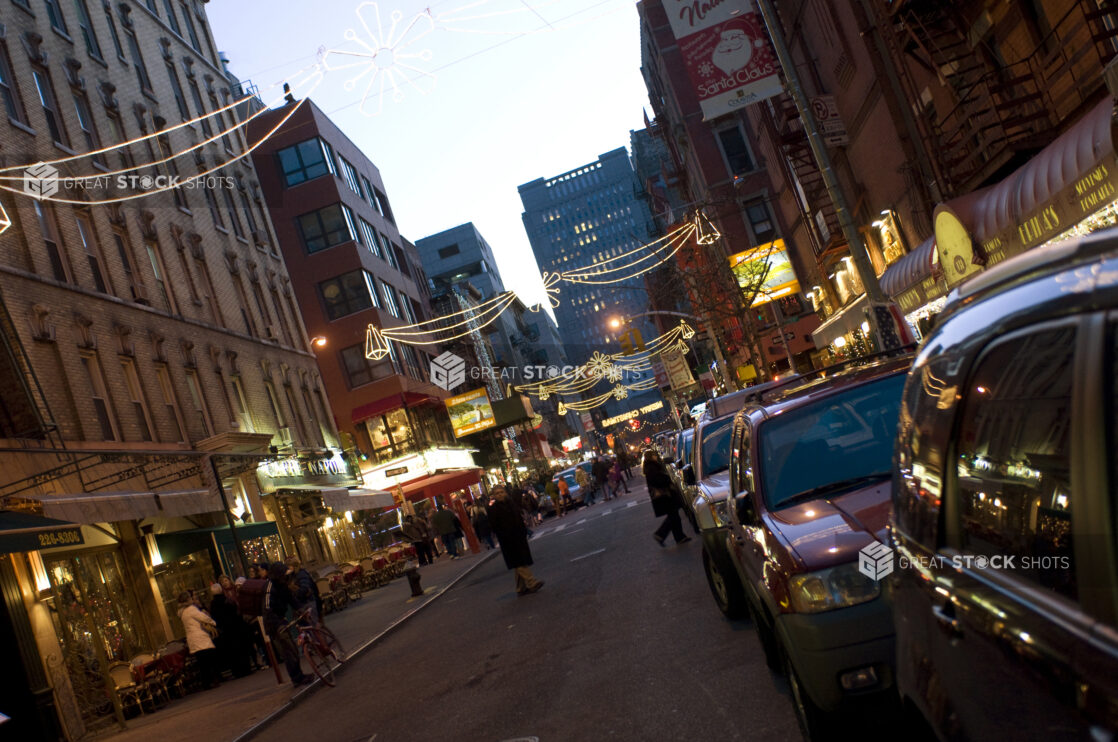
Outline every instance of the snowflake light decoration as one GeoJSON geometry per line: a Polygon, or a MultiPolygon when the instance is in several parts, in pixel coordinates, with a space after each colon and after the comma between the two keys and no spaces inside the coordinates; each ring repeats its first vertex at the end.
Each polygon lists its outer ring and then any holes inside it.
{"type": "Polygon", "coordinates": [[[616,386],[613,391],[613,395],[616,400],[623,400],[629,396],[629,392],[627,388],[623,386],[616,386]]]}
{"type": "MultiPolygon", "coordinates": [[[[562,279],[560,274],[546,271],[542,272],[542,279],[546,296],[551,308],[557,308],[560,303],[559,295],[560,289],[558,286],[562,279]]],[[[542,302],[530,307],[530,311],[535,312],[539,312],[542,308],[542,302]]]]}
{"type": "Polygon", "coordinates": [[[621,381],[623,374],[623,370],[617,365],[611,365],[606,374],[608,381],[615,383],[621,381]]]}
{"type": "Polygon", "coordinates": [[[434,86],[435,76],[416,65],[431,61],[432,55],[430,49],[412,50],[415,45],[434,30],[435,24],[428,10],[421,11],[404,24],[404,14],[397,10],[390,13],[390,25],[386,33],[376,2],[363,2],[355,9],[363,34],[353,28],[346,29],[343,35],[345,40],[357,44],[361,50],[327,49],[322,56],[322,66],[328,71],[356,70],[357,74],[344,83],[345,91],[350,92],[356,91],[364,78],[368,78],[363,90],[360,110],[366,117],[381,114],[384,95],[391,89],[393,102],[400,102],[404,97],[404,88],[410,87],[421,94],[427,94],[434,86]],[[343,61],[341,57],[353,57],[355,61],[343,61]]]}
{"type": "Polygon", "coordinates": [[[609,357],[597,351],[596,350],[585,365],[587,374],[595,378],[600,378],[607,375],[609,370],[613,365],[609,357]]]}

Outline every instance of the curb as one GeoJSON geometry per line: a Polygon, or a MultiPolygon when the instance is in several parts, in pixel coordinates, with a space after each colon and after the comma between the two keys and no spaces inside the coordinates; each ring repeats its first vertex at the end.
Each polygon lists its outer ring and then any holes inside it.
{"type": "MultiPolygon", "coordinates": [[[[486,552],[479,560],[426,600],[397,619],[379,633],[347,654],[344,663],[335,668],[334,674],[339,677],[347,670],[351,662],[366,652],[422,610],[433,603],[446,592],[478,568],[500,553],[500,549],[493,549],[486,552]]],[[[313,682],[300,690],[286,702],[251,727],[234,737],[232,742],[245,742],[252,739],[304,700],[325,686],[323,682],[316,678],[313,682]]]]}

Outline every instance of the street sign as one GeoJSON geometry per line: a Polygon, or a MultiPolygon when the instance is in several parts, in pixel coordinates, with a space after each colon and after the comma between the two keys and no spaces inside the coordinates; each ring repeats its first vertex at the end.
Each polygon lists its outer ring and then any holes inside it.
{"type": "Polygon", "coordinates": [[[849,137],[844,123],[840,116],[834,95],[819,95],[811,99],[812,112],[815,118],[826,145],[832,147],[849,145],[849,137]]]}

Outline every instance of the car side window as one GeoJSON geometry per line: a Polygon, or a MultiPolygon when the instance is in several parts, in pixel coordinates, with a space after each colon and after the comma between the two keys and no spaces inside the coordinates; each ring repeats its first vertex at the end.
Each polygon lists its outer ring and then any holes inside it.
{"type": "Polygon", "coordinates": [[[754,491],[750,444],[751,442],[749,424],[742,422],[737,425],[734,435],[733,452],[735,470],[733,484],[733,491],[735,495],[754,491]]]}
{"type": "Polygon", "coordinates": [[[964,387],[956,456],[957,483],[964,552],[975,555],[1012,557],[1003,564],[991,561],[991,566],[1003,568],[1075,601],[1077,594],[1072,543],[1070,488],[1070,455],[1072,400],[1076,328],[1067,326],[1011,337],[995,345],[980,359],[968,384],[964,387]]]}

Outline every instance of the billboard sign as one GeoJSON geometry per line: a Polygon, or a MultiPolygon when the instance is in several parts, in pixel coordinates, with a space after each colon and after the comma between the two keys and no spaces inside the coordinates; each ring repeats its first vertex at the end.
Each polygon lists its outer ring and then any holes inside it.
{"type": "Polygon", "coordinates": [[[704,119],[709,120],[781,93],[782,87],[778,76],[779,66],[761,16],[751,0],[737,2],[699,3],[692,0],[665,0],[664,7],[690,79],[699,99],[704,119]]]}
{"type": "Polygon", "coordinates": [[[455,438],[459,438],[483,430],[495,427],[496,422],[492,406],[485,387],[448,398],[445,402],[455,438]]]}
{"type": "Polygon", "coordinates": [[[660,354],[671,386],[675,390],[685,389],[695,384],[695,379],[684,355],[680,353],[665,352],[660,354]]]}
{"type": "Polygon", "coordinates": [[[790,261],[782,239],[777,240],[733,255],[729,258],[731,268],[741,288],[746,292],[757,290],[751,305],[758,306],[786,296],[791,296],[800,293],[800,286],[790,261]],[[760,280],[760,288],[756,287],[760,280]]]}

